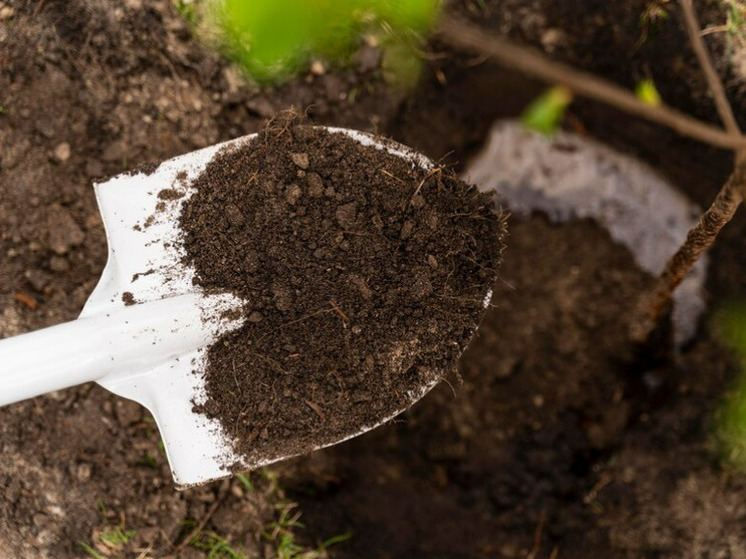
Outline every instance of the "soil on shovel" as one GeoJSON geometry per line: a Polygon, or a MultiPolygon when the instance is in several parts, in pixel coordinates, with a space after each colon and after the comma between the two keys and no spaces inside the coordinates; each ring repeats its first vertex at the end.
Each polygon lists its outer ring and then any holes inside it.
{"type": "Polygon", "coordinates": [[[460,181],[451,171],[437,167],[429,169],[375,147],[366,147],[346,136],[306,126],[291,118],[270,123],[249,146],[223,150],[192,185],[197,191],[185,205],[181,216],[187,260],[197,268],[196,282],[208,290],[230,291],[247,301],[244,326],[218,340],[209,349],[205,372],[206,401],[195,404],[196,411],[218,419],[234,442],[235,450],[251,464],[258,456],[279,458],[301,453],[348,438],[401,412],[452,370],[482,318],[496,280],[505,222],[489,196],[460,181]]]}

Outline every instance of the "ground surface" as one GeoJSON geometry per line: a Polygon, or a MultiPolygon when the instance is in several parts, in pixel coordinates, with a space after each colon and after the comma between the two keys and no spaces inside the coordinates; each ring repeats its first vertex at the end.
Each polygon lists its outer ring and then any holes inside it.
{"type": "MultiPolygon", "coordinates": [[[[495,307],[460,365],[462,380],[443,385],[399,420],[356,440],[245,478],[178,493],[173,490],[156,431],[145,411],[90,384],[0,409],[0,557],[86,557],[81,541],[103,555],[200,557],[206,554],[188,543],[199,530],[201,546],[216,545],[215,533],[253,557],[274,557],[287,523],[288,495],[300,503],[305,528],[294,531],[311,548],[332,535],[351,533],[351,538],[328,551],[332,557],[746,557],[746,479],[718,467],[711,439],[712,413],[735,371],[733,359],[718,345],[707,318],[696,340],[673,362],[627,364],[621,321],[635,293],[650,281],[596,225],[585,221],[556,228],[537,215],[524,223],[513,221],[495,307]],[[134,532],[127,543],[111,543],[116,529],[134,532]]],[[[259,129],[263,120],[294,103],[316,121],[385,132],[434,158],[462,162],[477,149],[494,117],[516,115],[543,85],[436,46],[420,87],[406,95],[389,91],[369,51],[348,71],[305,76],[267,93],[248,89],[218,57],[199,48],[169,2],[122,1],[111,5],[89,0],[30,2],[4,2],[16,11],[0,23],[0,336],[6,337],[75,318],[93,287],[106,259],[105,239],[90,185],[91,180],[259,129]]],[[[650,71],[667,101],[707,119],[713,114],[674,14],[639,47],[639,16],[646,2],[627,2],[616,10],[605,2],[584,2],[581,14],[555,1],[464,2],[451,8],[473,20],[629,86],[650,71]]],[[[727,155],[589,103],[574,104],[569,123],[649,161],[700,204],[708,203],[729,169],[727,155]]],[[[742,214],[729,226],[713,254],[709,285],[712,307],[746,290],[745,220],[742,214]]],[[[713,38],[738,111],[746,101],[726,44],[713,38]]],[[[718,3],[711,2],[705,20],[720,24],[718,3]]]]}

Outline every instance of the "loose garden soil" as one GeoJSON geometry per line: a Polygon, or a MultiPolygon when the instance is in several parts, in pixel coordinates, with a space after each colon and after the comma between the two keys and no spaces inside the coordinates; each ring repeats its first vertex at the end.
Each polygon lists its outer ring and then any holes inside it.
{"type": "Polygon", "coordinates": [[[182,209],[181,224],[185,236],[186,262],[196,267],[198,284],[209,290],[228,290],[245,300],[245,326],[220,338],[209,349],[205,377],[207,398],[194,409],[218,419],[247,463],[299,454],[358,434],[403,410],[452,369],[481,320],[491,296],[503,245],[504,221],[490,196],[460,181],[451,170],[426,167],[372,146],[365,146],[347,136],[300,124],[291,113],[271,123],[247,146],[223,149],[191,185],[196,191],[182,209]]]}
{"type": "MultiPolygon", "coordinates": [[[[746,546],[746,477],[720,465],[711,434],[716,410],[737,372],[735,359],[721,346],[707,317],[692,344],[670,361],[629,364],[616,359],[626,339],[620,325],[635,293],[651,282],[628,254],[591,221],[554,226],[540,215],[513,222],[492,308],[459,365],[463,383],[442,384],[401,418],[357,439],[249,475],[253,489],[235,479],[175,492],[151,417],[143,408],[89,384],[0,408],[0,558],[87,558],[80,541],[105,557],[206,557],[203,544],[215,533],[249,557],[277,557],[276,527],[289,497],[299,502],[304,528],[295,528],[296,539],[314,547],[334,534],[349,533],[351,538],[327,550],[330,557],[532,557],[536,559],[744,557],[746,546]],[[117,529],[134,532],[125,544],[105,545],[100,536],[117,529]],[[198,527],[205,538],[189,545],[198,527]]],[[[316,123],[385,133],[439,161],[446,155],[458,165],[479,148],[494,118],[517,115],[546,86],[434,43],[419,87],[408,93],[392,91],[385,82],[385,59],[319,75],[310,73],[269,91],[246,87],[218,56],[200,47],[169,1],[5,0],[0,25],[0,315],[0,336],[7,337],[75,318],[98,280],[108,252],[91,185],[92,180],[260,130],[265,120],[294,104],[316,123]]],[[[651,76],[667,104],[714,121],[714,111],[674,5],[641,42],[640,16],[650,1],[561,3],[554,0],[456,0],[448,7],[478,24],[628,86],[651,76]]],[[[598,105],[581,101],[572,105],[566,123],[645,159],[702,206],[710,202],[732,165],[729,155],[598,105]]],[[[746,218],[742,209],[712,251],[708,286],[712,309],[746,293],[746,218]]],[[[739,119],[746,118],[744,84],[732,70],[727,33],[707,34],[739,119]]],[[[721,2],[696,2],[706,26],[726,24],[721,2]]],[[[336,310],[325,318],[342,321],[336,310]]]]}

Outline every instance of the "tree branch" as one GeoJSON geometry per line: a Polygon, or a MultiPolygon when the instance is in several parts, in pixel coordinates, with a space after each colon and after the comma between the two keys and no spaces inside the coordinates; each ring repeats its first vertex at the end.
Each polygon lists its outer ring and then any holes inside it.
{"type": "Polygon", "coordinates": [[[689,232],[685,241],[668,262],[664,271],[657,279],[653,289],[641,298],[633,314],[629,332],[632,341],[639,344],[644,344],[654,330],[661,315],[668,305],[674,291],[687,275],[691,268],[705,250],[709,248],[723,227],[731,220],[743,198],[743,193],[746,188],[746,161],[740,161],[737,166],[717,195],[711,206],[699,219],[697,223],[689,232]]]}
{"type": "Polygon", "coordinates": [[[701,28],[691,0],[680,0],[689,40],[696,55],[700,66],[705,76],[716,106],[717,111],[727,131],[734,135],[741,135],[740,130],[727,97],[722,83],[716,71],[701,34],[701,28]]]}
{"type": "Polygon", "coordinates": [[[726,132],[664,105],[654,106],[642,102],[633,93],[591,74],[551,60],[531,50],[513,44],[503,39],[484,32],[472,25],[450,16],[441,22],[437,35],[450,46],[482,55],[502,65],[554,84],[564,85],[579,95],[605,103],[629,113],[668,127],[683,135],[717,147],[738,151],[746,148],[746,137],[726,132]]]}

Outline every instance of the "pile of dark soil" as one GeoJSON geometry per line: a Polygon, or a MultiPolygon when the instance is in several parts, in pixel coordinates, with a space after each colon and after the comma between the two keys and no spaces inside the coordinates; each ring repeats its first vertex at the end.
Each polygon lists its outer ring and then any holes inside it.
{"type": "Polygon", "coordinates": [[[342,440],[376,425],[405,409],[447,373],[452,371],[485,312],[497,274],[505,223],[490,196],[458,180],[453,172],[436,166],[431,169],[373,146],[365,146],[343,134],[299,124],[292,115],[269,124],[249,145],[220,152],[193,184],[197,191],[185,204],[181,218],[188,261],[197,267],[197,283],[210,290],[229,290],[246,301],[244,327],[223,336],[209,348],[205,375],[207,400],[194,409],[220,420],[248,464],[298,454],[342,440]]]}

